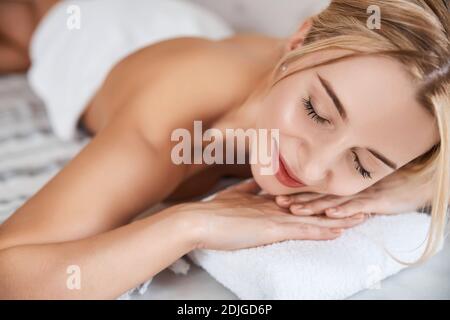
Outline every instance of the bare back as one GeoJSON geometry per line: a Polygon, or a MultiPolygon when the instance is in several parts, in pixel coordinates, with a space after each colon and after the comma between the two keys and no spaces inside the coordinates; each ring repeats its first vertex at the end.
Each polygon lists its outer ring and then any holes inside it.
{"type": "MultiPolygon", "coordinates": [[[[202,82],[206,80],[210,83],[203,94],[208,96],[207,90],[221,90],[229,99],[210,100],[206,108],[190,108],[189,105],[195,105],[196,91],[191,94],[192,103],[188,102],[178,105],[173,104],[146,120],[147,125],[155,128],[159,125],[161,117],[174,116],[173,121],[189,126],[188,119],[202,120],[208,127],[212,127],[215,122],[220,121],[221,116],[230,109],[238,107],[248,96],[262,74],[267,71],[268,60],[274,57],[265,53],[270,39],[254,35],[239,35],[220,41],[214,41],[198,38],[180,38],[164,41],[147,47],[127,57],[114,68],[87,108],[81,120],[83,125],[94,134],[106,126],[115,113],[130,105],[130,101],[143,97],[145,105],[146,94],[156,89],[161,100],[177,94],[183,84],[177,83],[175,74],[172,83],[167,83],[168,90],[161,90],[157,83],[166,77],[162,76],[167,73],[169,81],[172,68],[179,65],[173,61],[186,59],[186,72],[191,73],[189,82],[199,81],[198,87],[201,91],[202,82]],[[210,59],[222,58],[223,62],[217,60],[212,71],[210,59]],[[184,118],[175,119],[181,113],[184,118]]],[[[251,177],[249,166],[238,165],[218,166],[197,166],[190,167],[187,178],[168,199],[173,200],[182,200],[203,194],[224,175],[243,177],[251,177]]],[[[148,108],[159,108],[149,102],[148,108]]],[[[165,133],[168,128],[159,128],[165,133]]],[[[216,97],[223,97],[219,93],[216,97]]]]}

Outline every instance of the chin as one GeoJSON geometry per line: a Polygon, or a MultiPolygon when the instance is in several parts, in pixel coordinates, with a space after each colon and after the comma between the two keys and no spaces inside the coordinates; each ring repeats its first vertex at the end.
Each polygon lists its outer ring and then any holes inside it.
{"type": "Polygon", "coordinates": [[[274,196],[287,194],[286,190],[280,186],[280,184],[276,178],[272,175],[262,175],[260,172],[260,166],[256,164],[252,164],[251,167],[252,174],[254,179],[261,189],[268,193],[269,194],[274,196]]]}

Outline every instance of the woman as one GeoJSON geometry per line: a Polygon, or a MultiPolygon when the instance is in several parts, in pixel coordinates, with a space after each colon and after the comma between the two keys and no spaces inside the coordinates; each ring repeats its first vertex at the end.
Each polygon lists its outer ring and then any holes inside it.
{"type": "MultiPolygon", "coordinates": [[[[446,1],[417,0],[375,1],[381,10],[381,29],[369,29],[367,9],[374,1],[334,0],[324,12],[308,20],[287,40],[254,34],[238,35],[218,40],[186,36],[153,43],[128,55],[110,70],[104,82],[81,111],[80,124],[94,136],[91,142],[57,175],[0,227],[0,297],[113,298],[151,277],[191,250],[198,248],[229,250],[251,247],[291,239],[330,240],[338,237],[343,230],[363,222],[365,216],[357,213],[400,213],[432,204],[432,224],[425,259],[434,253],[442,238],[449,195],[448,149],[449,99],[449,19],[446,1]],[[202,120],[204,129],[279,129],[280,168],[275,175],[261,175],[261,164],[239,165],[174,164],[170,156],[175,144],[170,138],[175,129],[183,128],[192,133],[194,120],[202,120]],[[129,223],[140,212],[165,199],[187,199],[204,193],[222,177],[230,175],[255,179],[224,190],[209,202],[182,202],[141,220],[129,223]],[[80,291],[66,288],[66,270],[72,264],[81,269],[82,285],[80,291]],[[276,198],[276,204],[271,198],[255,194],[260,188],[276,198]],[[122,273],[125,268],[134,272],[122,273]]],[[[247,145],[236,152],[251,153],[247,145]]]]}

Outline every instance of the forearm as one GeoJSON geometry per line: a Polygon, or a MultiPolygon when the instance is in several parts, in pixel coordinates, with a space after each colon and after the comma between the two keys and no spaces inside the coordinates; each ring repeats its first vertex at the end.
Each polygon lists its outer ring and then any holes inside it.
{"type": "Polygon", "coordinates": [[[61,243],[49,244],[26,245],[14,247],[0,251],[0,299],[30,298],[45,299],[49,298],[74,299],[108,299],[117,297],[129,289],[143,282],[156,274],[193,249],[195,244],[195,236],[185,222],[184,218],[176,212],[175,206],[149,217],[108,232],[92,237],[81,240],[61,243]],[[69,289],[67,285],[68,274],[67,270],[70,265],[75,265],[80,268],[81,284],[80,289],[69,289]]]}

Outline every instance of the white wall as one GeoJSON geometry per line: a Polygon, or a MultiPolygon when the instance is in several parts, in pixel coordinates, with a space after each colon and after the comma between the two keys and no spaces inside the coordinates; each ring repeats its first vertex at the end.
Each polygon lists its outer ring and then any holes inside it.
{"type": "Polygon", "coordinates": [[[234,26],[239,31],[257,31],[276,36],[287,36],[294,32],[304,19],[311,15],[319,12],[328,5],[329,0],[188,0],[205,6],[218,13],[234,26]]]}

